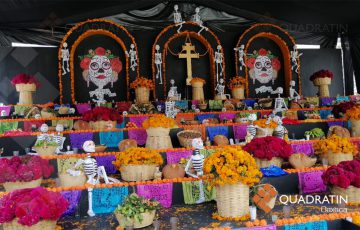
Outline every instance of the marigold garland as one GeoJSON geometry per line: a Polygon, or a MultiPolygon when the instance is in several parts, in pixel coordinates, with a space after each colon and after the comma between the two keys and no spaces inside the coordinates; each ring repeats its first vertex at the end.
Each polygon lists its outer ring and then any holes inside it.
{"type": "Polygon", "coordinates": [[[130,148],[125,150],[124,152],[120,152],[119,154],[116,154],[116,161],[111,162],[118,168],[119,168],[123,165],[142,165],[146,164],[146,165],[150,164],[161,165],[163,164],[163,159],[161,155],[156,151],[147,148],[143,148],[135,147],[134,148],[130,148]]]}
{"type": "Polygon", "coordinates": [[[330,150],[334,153],[352,153],[355,157],[358,153],[357,147],[354,143],[350,142],[350,138],[346,138],[340,137],[334,134],[330,137],[323,140],[318,141],[313,144],[313,148],[315,152],[315,154],[327,154],[330,150]]]}
{"type": "Polygon", "coordinates": [[[172,128],[174,127],[176,123],[174,119],[167,117],[163,115],[161,116],[157,116],[151,117],[143,122],[142,125],[142,127],[146,129],[151,128],[160,128],[158,127],[165,128],[172,128]]]}

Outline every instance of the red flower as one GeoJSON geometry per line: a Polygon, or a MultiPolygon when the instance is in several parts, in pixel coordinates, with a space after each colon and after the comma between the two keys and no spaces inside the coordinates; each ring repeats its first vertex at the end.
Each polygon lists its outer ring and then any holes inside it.
{"type": "Polygon", "coordinates": [[[360,162],[356,160],[351,160],[353,161],[344,161],[327,169],[322,176],[322,177],[324,184],[329,185],[337,186],[345,189],[352,185],[358,188],[360,188],[360,175],[359,177],[360,169],[360,162]]]}
{"type": "Polygon", "coordinates": [[[95,49],[96,56],[97,55],[101,56],[105,55],[106,51],[103,47],[99,47],[95,49]]]}
{"type": "Polygon", "coordinates": [[[259,55],[264,56],[268,53],[267,52],[264,48],[262,48],[258,51],[259,55]]]}
{"type": "Polygon", "coordinates": [[[114,58],[110,60],[112,68],[112,70],[118,73],[121,72],[122,68],[122,63],[119,58],[114,58]]]}
{"type": "Polygon", "coordinates": [[[107,120],[117,121],[120,123],[122,123],[122,116],[120,116],[116,110],[106,107],[98,106],[100,107],[96,107],[93,109],[84,113],[82,117],[82,120],[89,122],[90,121],[97,121],[104,120],[109,121],[107,120]]]}
{"type": "Polygon", "coordinates": [[[35,84],[38,89],[40,87],[40,83],[34,76],[23,73],[22,73],[13,77],[12,82],[11,80],[12,85],[21,84],[35,84]]]}
{"type": "Polygon", "coordinates": [[[254,68],[255,60],[255,58],[249,58],[248,60],[247,58],[246,65],[249,69],[250,68],[254,68]]]}
{"type": "Polygon", "coordinates": [[[311,74],[310,80],[313,81],[318,78],[327,78],[325,77],[333,79],[333,73],[331,71],[327,70],[322,70],[315,72],[312,76],[311,74]]]}
{"type": "Polygon", "coordinates": [[[271,59],[273,69],[277,70],[277,71],[281,68],[281,64],[279,60],[277,59],[279,58],[275,58],[271,59]]]}
{"type": "Polygon", "coordinates": [[[80,66],[83,70],[85,70],[89,69],[89,64],[90,66],[91,59],[86,57],[86,59],[85,57],[82,61],[81,59],[80,66]]]}

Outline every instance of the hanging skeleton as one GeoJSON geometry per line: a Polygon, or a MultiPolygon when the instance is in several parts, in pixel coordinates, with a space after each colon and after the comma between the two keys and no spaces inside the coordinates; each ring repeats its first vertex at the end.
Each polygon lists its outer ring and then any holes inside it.
{"type": "Polygon", "coordinates": [[[217,51],[215,51],[214,62],[215,60],[216,68],[216,75],[217,83],[219,80],[219,76],[222,77],[223,73],[223,55],[221,51],[222,47],[223,46],[219,45],[217,47],[217,51]]]}
{"type": "Polygon", "coordinates": [[[290,69],[294,70],[295,68],[295,72],[298,73],[299,69],[298,58],[304,53],[299,53],[299,52],[296,48],[296,46],[293,46],[293,51],[290,52],[291,60],[292,64],[292,68],[290,69]]]}
{"type": "Polygon", "coordinates": [[[198,7],[195,8],[195,13],[192,18],[193,18],[193,21],[198,24],[201,28],[198,32],[199,36],[201,32],[205,29],[207,32],[208,30],[208,28],[203,25],[203,20],[202,22],[201,17],[199,13],[200,12],[200,8],[198,7]]]}
{"type": "Polygon", "coordinates": [[[157,79],[159,79],[159,84],[163,84],[162,81],[162,70],[161,72],[162,58],[160,51],[159,53],[160,47],[161,46],[157,45],[155,47],[156,52],[155,53],[155,59],[154,61],[157,69],[156,78],[157,79]]]}
{"type": "Polygon", "coordinates": [[[244,44],[240,45],[240,47],[233,48],[235,49],[233,50],[238,51],[238,59],[240,64],[239,69],[240,67],[240,71],[242,71],[242,68],[246,66],[245,65],[244,58],[246,54],[245,55],[244,49],[244,45],[242,45],[244,44]]]}
{"type": "Polygon", "coordinates": [[[174,14],[173,12],[175,26],[176,26],[180,27],[177,29],[177,33],[180,33],[180,31],[182,27],[182,26],[185,22],[182,19],[181,13],[179,12],[178,11],[178,5],[174,5],[174,14]]]}
{"type": "Polygon", "coordinates": [[[66,42],[63,43],[63,48],[61,50],[62,66],[62,71],[63,69],[62,75],[66,75],[65,74],[70,72],[69,65],[69,60],[70,56],[69,51],[67,47],[68,46],[66,42]],[[65,70],[65,66],[66,64],[66,68],[65,70]]]}
{"type": "Polygon", "coordinates": [[[135,45],[133,44],[130,45],[130,49],[129,51],[125,51],[126,55],[130,58],[130,68],[133,70],[131,71],[135,71],[135,67],[137,66],[137,54],[135,49],[135,45]]]}

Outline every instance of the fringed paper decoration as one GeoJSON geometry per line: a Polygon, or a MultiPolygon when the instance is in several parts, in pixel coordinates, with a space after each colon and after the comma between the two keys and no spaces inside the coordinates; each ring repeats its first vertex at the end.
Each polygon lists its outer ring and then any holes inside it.
{"type": "Polygon", "coordinates": [[[167,208],[171,207],[172,203],[172,201],[173,183],[166,183],[162,184],[155,184],[141,185],[137,185],[136,190],[136,192],[138,195],[147,199],[154,199],[158,201],[163,207],[167,208]]]}
{"type": "Polygon", "coordinates": [[[89,140],[93,140],[93,133],[87,132],[83,133],[71,133],[69,134],[70,138],[71,147],[74,148],[82,149],[82,146],[85,141],[89,140]]]}
{"type": "Polygon", "coordinates": [[[298,173],[299,181],[299,189],[301,194],[317,193],[326,192],[327,188],[323,181],[321,177],[324,172],[325,171],[312,171],[310,172],[302,172],[298,173]]]}
{"type": "Polygon", "coordinates": [[[111,213],[115,210],[118,205],[122,203],[125,198],[128,194],[128,187],[111,187],[113,188],[108,188],[94,189],[93,192],[93,209],[94,213],[98,214],[107,213],[111,213]]]}

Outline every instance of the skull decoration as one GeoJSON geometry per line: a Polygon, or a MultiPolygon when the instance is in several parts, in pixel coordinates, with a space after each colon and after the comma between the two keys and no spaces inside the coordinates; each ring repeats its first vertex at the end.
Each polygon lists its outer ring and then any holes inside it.
{"type": "Polygon", "coordinates": [[[93,141],[89,140],[88,140],[86,141],[85,141],[82,147],[83,147],[84,151],[88,153],[92,153],[95,152],[95,143],[93,141]]]}
{"type": "Polygon", "coordinates": [[[257,80],[262,84],[268,84],[271,80],[273,85],[275,83],[274,82],[277,77],[278,71],[281,67],[280,60],[279,62],[278,58],[271,54],[271,51],[267,51],[263,48],[258,51],[254,51],[252,55],[247,59],[246,64],[248,68],[250,68],[249,74],[251,79],[253,79],[253,84],[255,84],[255,80],[257,80]]]}

